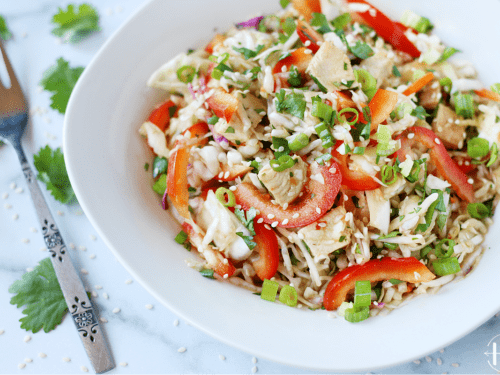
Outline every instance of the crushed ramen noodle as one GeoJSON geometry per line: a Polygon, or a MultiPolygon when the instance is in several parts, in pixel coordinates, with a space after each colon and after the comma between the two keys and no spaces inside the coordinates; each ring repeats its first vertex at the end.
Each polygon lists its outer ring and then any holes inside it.
{"type": "Polygon", "coordinates": [[[479,260],[497,200],[499,165],[497,160],[500,126],[500,83],[485,89],[471,63],[457,59],[457,49],[445,45],[432,32],[432,21],[407,10],[396,23],[365,1],[315,0],[280,1],[284,7],[275,14],[250,19],[213,38],[204,48],[182,52],[151,75],[148,86],[167,91],[168,99],[156,107],[139,131],[155,154],[153,165],[154,190],[163,197],[163,206],[170,209],[183,228],[174,240],[198,256],[187,263],[208,277],[240,286],[260,295],[262,299],[293,306],[332,310],[352,323],[396,308],[418,294],[435,293],[443,285],[467,275],[479,260]]]}

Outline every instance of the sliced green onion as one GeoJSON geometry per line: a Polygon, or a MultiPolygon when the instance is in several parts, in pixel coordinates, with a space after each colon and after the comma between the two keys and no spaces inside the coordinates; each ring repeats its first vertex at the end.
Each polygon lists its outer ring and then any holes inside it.
{"type": "Polygon", "coordinates": [[[366,280],[361,281],[356,281],[355,286],[354,303],[354,307],[363,307],[370,306],[371,302],[371,286],[370,281],[366,280]]]}
{"type": "Polygon", "coordinates": [[[451,258],[443,258],[433,261],[432,264],[435,274],[439,276],[443,276],[451,274],[455,274],[461,270],[460,265],[457,258],[453,257],[449,257],[451,258]]]}
{"type": "Polygon", "coordinates": [[[236,204],[236,200],[234,194],[231,190],[228,189],[223,187],[219,187],[216,191],[215,194],[217,199],[226,207],[234,207],[236,204]],[[227,195],[227,199],[226,201],[226,197],[227,195]]]}
{"type": "Polygon", "coordinates": [[[398,248],[399,246],[399,245],[394,243],[390,243],[384,242],[383,245],[384,247],[389,249],[390,250],[394,250],[398,248]]]}
{"type": "Polygon", "coordinates": [[[353,307],[355,308],[350,308],[345,310],[345,320],[354,323],[360,322],[367,319],[369,316],[369,307],[363,307],[359,308],[353,307]]]}
{"type": "Polygon", "coordinates": [[[309,138],[306,134],[300,133],[288,140],[288,146],[291,151],[298,151],[302,149],[308,145],[309,143],[309,138]]]}
{"type": "Polygon", "coordinates": [[[437,244],[435,248],[435,253],[436,257],[441,258],[448,258],[452,256],[454,252],[455,241],[454,241],[450,239],[441,239],[437,244]],[[443,246],[446,242],[448,246],[448,248],[446,251],[443,247],[443,246]]]}
{"type": "Polygon", "coordinates": [[[439,82],[442,87],[443,87],[444,91],[449,93],[451,91],[452,85],[452,81],[449,77],[445,77],[441,79],[440,78],[439,82]]]}
{"type": "Polygon", "coordinates": [[[353,150],[353,154],[360,155],[364,155],[365,151],[366,148],[364,147],[355,146],[353,150]]]}
{"type": "Polygon", "coordinates": [[[442,56],[437,50],[431,48],[426,51],[426,52],[422,54],[422,61],[428,65],[431,65],[437,62],[442,56]]]}
{"type": "Polygon", "coordinates": [[[381,125],[378,125],[377,131],[375,135],[379,143],[387,143],[391,141],[392,139],[392,134],[389,128],[389,126],[380,124],[381,125]]]}
{"type": "Polygon", "coordinates": [[[426,258],[428,254],[429,254],[431,250],[432,252],[432,247],[428,246],[424,247],[424,248],[420,250],[420,258],[426,258]]]}
{"type": "Polygon", "coordinates": [[[425,33],[431,30],[433,26],[429,19],[425,17],[420,16],[417,14],[407,9],[403,14],[401,18],[401,22],[406,26],[411,27],[420,33],[425,33]]]}
{"type": "Polygon", "coordinates": [[[286,285],[282,287],[282,288],[279,295],[279,301],[291,307],[295,307],[297,304],[298,300],[298,296],[297,292],[294,287],[293,287],[289,285],[286,285]]]}
{"type": "Polygon", "coordinates": [[[296,162],[295,158],[294,160],[290,155],[283,155],[276,159],[270,161],[270,165],[273,170],[277,172],[281,172],[289,168],[293,167],[293,166],[296,162]]]}
{"type": "Polygon", "coordinates": [[[400,280],[392,278],[393,279],[389,279],[389,282],[394,285],[397,285],[403,282],[404,281],[400,280]]]}
{"type": "Polygon", "coordinates": [[[483,219],[487,217],[491,216],[491,211],[487,206],[482,203],[471,203],[467,205],[467,210],[470,216],[477,219],[483,219]]]}
{"type": "Polygon", "coordinates": [[[489,153],[489,143],[486,139],[477,137],[469,140],[467,144],[467,154],[473,158],[481,158],[485,156],[489,153]]]}
{"type": "Polygon", "coordinates": [[[200,270],[200,274],[204,277],[212,279],[215,279],[214,274],[214,270],[212,269],[208,269],[204,268],[200,270]]]}
{"type": "Polygon", "coordinates": [[[344,302],[338,307],[337,312],[337,314],[340,316],[344,317],[345,315],[345,311],[350,308],[353,308],[354,304],[351,302],[344,302]]]}
{"type": "Polygon", "coordinates": [[[494,92],[498,94],[500,94],[500,83],[496,83],[492,85],[491,85],[490,89],[494,92]]]}
{"type": "Polygon", "coordinates": [[[391,185],[395,183],[397,180],[397,172],[395,167],[394,166],[384,165],[381,169],[381,179],[383,183],[387,185],[391,185]]]}
{"type": "Polygon", "coordinates": [[[187,241],[188,237],[188,234],[182,230],[177,234],[177,235],[174,240],[179,244],[183,244],[187,241]]]}
{"type": "Polygon", "coordinates": [[[366,70],[362,69],[358,69],[353,71],[357,82],[361,85],[362,90],[367,96],[370,101],[375,94],[377,90],[377,80],[366,70]]]}
{"type": "Polygon", "coordinates": [[[167,178],[167,174],[165,173],[166,174],[161,174],[157,181],[154,183],[153,187],[152,187],[155,192],[163,196],[167,187],[167,183],[166,182],[167,178]]]}
{"type": "Polygon", "coordinates": [[[262,299],[273,302],[275,301],[279,286],[279,285],[276,281],[272,281],[267,279],[264,279],[262,287],[261,295],[261,299],[262,299]]]}
{"type": "Polygon", "coordinates": [[[445,61],[453,55],[458,52],[462,52],[461,51],[453,47],[446,47],[443,53],[439,59],[438,62],[440,63],[445,61]]]}
{"type": "Polygon", "coordinates": [[[322,122],[316,125],[315,126],[315,130],[317,134],[323,142],[322,145],[324,148],[333,147],[334,145],[334,139],[330,131],[325,123],[326,122],[322,122]]]}
{"type": "Polygon", "coordinates": [[[311,112],[312,115],[321,119],[330,125],[332,124],[333,116],[333,111],[332,107],[324,103],[323,102],[319,97],[315,97],[312,101],[312,105],[311,112]]]}
{"type": "Polygon", "coordinates": [[[194,67],[187,65],[180,67],[177,71],[177,76],[180,81],[184,83],[188,83],[192,81],[195,75],[196,71],[194,67]]]}
{"type": "Polygon", "coordinates": [[[283,9],[287,7],[290,2],[290,0],[280,0],[280,4],[283,9]]]}
{"type": "Polygon", "coordinates": [[[458,92],[454,94],[455,102],[455,111],[458,115],[463,117],[469,119],[473,117],[475,112],[474,102],[472,96],[473,95],[458,93],[458,92]]]}
{"type": "Polygon", "coordinates": [[[220,117],[213,115],[215,116],[210,117],[207,121],[208,124],[213,125],[214,125],[218,122],[219,118],[220,117]]]}
{"type": "Polygon", "coordinates": [[[316,160],[315,161],[319,163],[317,164],[323,165],[332,158],[332,155],[330,154],[324,154],[320,156],[314,159],[316,160]]]}
{"type": "Polygon", "coordinates": [[[418,70],[413,71],[412,79],[413,81],[414,82],[423,77],[426,73],[426,72],[420,69],[416,69],[418,70]]]}
{"type": "Polygon", "coordinates": [[[394,114],[397,119],[401,119],[405,117],[404,116],[411,113],[413,109],[410,103],[403,102],[398,105],[394,111],[394,114]]]}
{"type": "Polygon", "coordinates": [[[352,126],[353,125],[358,121],[359,117],[359,113],[357,109],[348,107],[350,108],[345,108],[340,111],[339,112],[339,117],[345,113],[353,113],[355,117],[354,116],[354,120],[349,121],[346,117],[346,122],[350,125],[352,126]]]}
{"type": "Polygon", "coordinates": [[[417,181],[419,177],[420,169],[421,169],[420,164],[416,161],[414,161],[411,169],[408,175],[406,178],[409,182],[413,183],[417,181]]]}
{"type": "Polygon", "coordinates": [[[498,147],[496,143],[497,142],[494,142],[491,148],[490,153],[490,158],[487,164],[486,163],[486,167],[489,167],[493,165],[497,159],[498,157],[498,147]]]}

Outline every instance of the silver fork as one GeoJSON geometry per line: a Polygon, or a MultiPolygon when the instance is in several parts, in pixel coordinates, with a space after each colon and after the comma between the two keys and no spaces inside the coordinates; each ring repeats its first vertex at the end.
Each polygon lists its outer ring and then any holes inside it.
{"type": "Polygon", "coordinates": [[[97,315],[89,299],[82,283],[72,263],[60,233],[45,201],[21,146],[21,139],[27,125],[28,117],[26,101],[7,56],[0,37],[0,47],[5,65],[7,69],[11,83],[11,87],[7,88],[0,82],[0,137],[8,141],[16,150],[35,206],[47,249],[51,254],[52,263],[72,318],[75,324],[88,356],[96,373],[101,373],[112,370],[115,366],[102,331],[99,324],[97,315]]]}

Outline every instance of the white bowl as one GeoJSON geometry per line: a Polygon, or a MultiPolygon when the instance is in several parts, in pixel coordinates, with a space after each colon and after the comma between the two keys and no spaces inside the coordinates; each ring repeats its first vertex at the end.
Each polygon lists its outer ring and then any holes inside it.
{"type": "MultiPolygon", "coordinates": [[[[265,301],[243,289],[204,278],[185,265],[185,259],[193,256],[172,240],[180,228],[161,207],[159,197],[151,189],[151,173],[144,172],[144,163],[151,162],[152,154],[138,133],[139,126],[155,106],[166,94],[146,87],[146,81],[153,71],[182,50],[205,46],[216,29],[223,31],[232,24],[279,8],[278,1],[191,0],[175,1],[155,0],[145,5],[106,43],[80,78],[69,103],[64,126],[64,149],[69,175],[80,204],[99,234],[128,271],[157,299],[190,323],[223,342],[260,357],[291,365],[320,370],[363,371],[397,364],[418,358],[448,345],[476,328],[500,309],[500,295],[493,286],[500,285],[500,252],[496,249],[488,249],[476,270],[461,282],[452,284],[437,294],[416,299],[385,317],[376,317],[354,325],[340,319],[330,319],[326,311],[301,310],[265,301]]],[[[436,26],[435,32],[447,43],[462,50],[464,58],[473,61],[486,85],[500,81],[497,63],[500,59],[498,46],[500,1],[476,1],[472,7],[468,2],[436,1],[372,1],[391,17],[398,19],[406,8],[430,18],[436,26]]],[[[488,239],[491,245],[500,242],[498,222],[488,239]]]]}

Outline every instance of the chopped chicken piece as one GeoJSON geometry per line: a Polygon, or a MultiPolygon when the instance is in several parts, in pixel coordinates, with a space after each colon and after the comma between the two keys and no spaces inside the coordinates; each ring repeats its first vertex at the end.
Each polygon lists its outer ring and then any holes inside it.
{"type": "Polygon", "coordinates": [[[357,86],[357,85],[351,64],[348,56],[331,42],[325,40],[309,64],[309,65],[305,72],[315,77],[328,91],[336,91],[351,88],[357,86]],[[351,85],[347,83],[351,81],[351,85]]]}
{"type": "Polygon", "coordinates": [[[420,91],[418,95],[419,97],[420,105],[426,109],[432,110],[436,108],[439,104],[441,97],[441,87],[438,81],[435,80],[428,84],[420,91]]]}
{"type": "Polygon", "coordinates": [[[385,199],[381,189],[379,188],[374,190],[368,190],[365,192],[369,210],[370,212],[370,225],[380,230],[382,233],[387,234],[389,228],[391,207],[389,199],[385,199]]]}
{"type": "Polygon", "coordinates": [[[374,78],[377,79],[377,88],[379,88],[387,78],[391,76],[392,72],[392,67],[394,64],[393,60],[389,59],[387,56],[387,51],[383,50],[379,50],[376,54],[364,60],[360,65],[361,68],[366,70],[371,73],[374,78]]]}
{"type": "Polygon", "coordinates": [[[464,119],[457,115],[453,109],[442,104],[440,104],[438,108],[436,119],[433,121],[432,126],[433,130],[447,148],[460,149],[463,145],[466,135],[464,126],[460,126],[455,123],[455,121],[464,119]]]}
{"type": "Polygon", "coordinates": [[[349,228],[345,219],[346,215],[346,211],[344,207],[340,206],[332,210],[315,222],[307,226],[300,229],[298,233],[304,235],[304,240],[314,257],[321,255],[327,255],[350,244],[351,240],[352,228],[349,228]],[[320,226],[321,222],[327,225],[325,226],[320,226]]]}
{"type": "Polygon", "coordinates": [[[417,61],[413,61],[413,62],[408,63],[398,67],[399,72],[400,71],[401,75],[401,79],[402,83],[413,82],[413,77],[414,71],[418,70],[422,70],[425,71],[425,70],[428,66],[425,64],[417,61]]]}
{"type": "Polygon", "coordinates": [[[295,163],[294,166],[283,171],[279,172],[273,170],[270,164],[265,165],[259,172],[258,177],[273,196],[277,203],[281,205],[293,202],[299,195],[307,179],[307,165],[299,156],[294,156],[295,163]]]}

